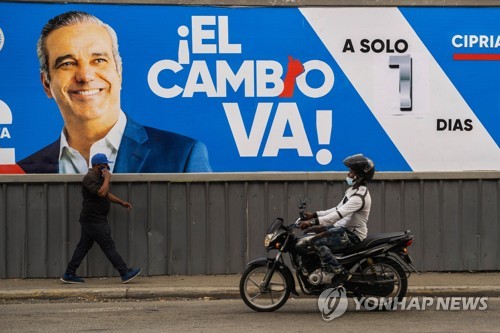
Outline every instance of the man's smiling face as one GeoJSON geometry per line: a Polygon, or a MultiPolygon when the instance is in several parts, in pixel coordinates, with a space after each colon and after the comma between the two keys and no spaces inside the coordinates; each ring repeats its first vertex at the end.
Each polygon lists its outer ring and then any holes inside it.
{"type": "Polygon", "coordinates": [[[46,42],[50,80],[42,74],[42,83],[47,96],[55,99],[66,122],[83,121],[101,119],[106,122],[113,118],[117,119],[120,109],[121,69],[118,71],[113,55],[111,38],[104,27],[93,23],[82,23],[61,28],[49,33],[46,42]]]}

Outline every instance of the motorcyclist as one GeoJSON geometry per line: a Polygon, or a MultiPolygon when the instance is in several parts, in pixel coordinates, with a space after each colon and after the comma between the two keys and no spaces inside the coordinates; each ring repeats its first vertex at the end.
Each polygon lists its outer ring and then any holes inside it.
{"type": "Polygon", "coordinates": [[[350,169],[346,179],[349,186],[341,202],[335,207],[324,211],[310,212],[304,212],[304,221],[299,224],[300,229],[306,229],[304,233],[317,233],[311,238],[304,238],[308,240],[298,246],[309,246],[317,253],[326,269],[334,274],[331,284],[333,288],[341,285],[350,278],[349,272],[337,261],[332,252],[336,252],[359,243],[367,237],[367,223],[371,206],[371,198],[366,184],[374,177],[375,169],[373,161],[359,153],[346,158],[342,163],[350,169]]]}

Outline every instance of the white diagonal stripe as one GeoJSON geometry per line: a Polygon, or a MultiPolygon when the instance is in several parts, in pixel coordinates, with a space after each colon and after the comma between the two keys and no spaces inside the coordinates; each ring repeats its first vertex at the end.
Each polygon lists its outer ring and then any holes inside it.
{"type": "Polygon", "coordinates": [[[500,170],[500,149],[419,38],[415,32],[397,8],[301,8],[301,12],[308,21],[402,155],[414,171],[500,170]],[[363,53],[359,51],[359,44],[362,39],[378,39],[384,40],[389,39],[393,44],[400,39],[406,40],[409,46],[407,53],[411,55],[413,62],[413,110],[408,112],[399,111],[399,71],[388,66],[389,56],[398,53],[363,53]],[[436,121],[440,119],[472,119],[473,131],[436,131],[436,121]],[[356,52],[342,52],[346,39],[351,39],[356,52]]]}

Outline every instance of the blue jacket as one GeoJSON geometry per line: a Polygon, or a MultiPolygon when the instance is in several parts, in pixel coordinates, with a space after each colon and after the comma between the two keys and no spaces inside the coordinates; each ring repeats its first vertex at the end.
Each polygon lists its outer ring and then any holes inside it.
{"type": "MultiPolygon", "coordinates": [[[[127,116],[127,124],[119,148],[114,167],[113,173],[171,173],[194,172],[212,172],[208,159],[208,152],[205,145],[200,141],[178,134],[141,125],[127,116]]],[[[59,173],[60,138],[54,142],[17,163],[26,173],[59,173]]]]}

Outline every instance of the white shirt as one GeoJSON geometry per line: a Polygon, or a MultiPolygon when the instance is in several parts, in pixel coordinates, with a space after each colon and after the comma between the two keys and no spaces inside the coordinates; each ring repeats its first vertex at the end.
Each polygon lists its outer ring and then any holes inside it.
{"type": "Polygon", "coordinates": [[[362,240],[366,238],[368,230],[367,226],[371,205],[371,197],[368,190],[365,186],[361,186],[355,190],[351,187],[347,190],[343,199],[337,206],[325,211],[318,211],[317,214],[320,225],[328,226],[333,225],[337,227],[342,226],[352,231],[362,240]]]}
{"type": "MultiPolygon", "coordinates": [[[[69,146],[66,136],[63,128],[61,135],[60,142],[59,165],[59,174],[86,174],[91,167],[91,161],[87,162],[83,156],[75,149],[69,146]]],[[[104,153],[108,158],[108,160],[115,162],[120,144],[127,122],[126,116],[123,111],[120,111],[118,120],[106,136],[93,144],[90,150],[90,158],[98,153],[104,153]]],[[[114,168],[114,163],[109,163],[111,173],[114,168]]]]}

